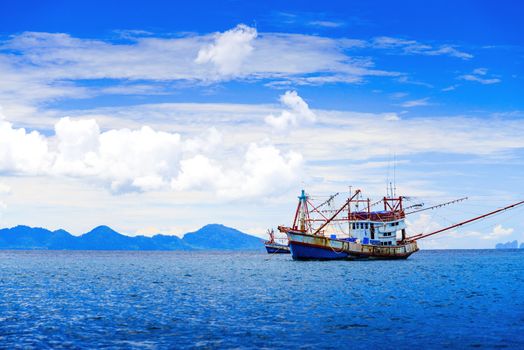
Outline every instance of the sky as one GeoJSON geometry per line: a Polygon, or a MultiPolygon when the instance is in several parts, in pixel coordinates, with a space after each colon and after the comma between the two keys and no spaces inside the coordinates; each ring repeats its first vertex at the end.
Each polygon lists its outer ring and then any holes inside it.
{"type": "MultiPolygon", "coordinates": [[[[209,223],[220,223],[262,237],[267,228],[291,222],[299,193],[302,188],[316,200],[340,191],[342,198],[357,187],[373,200],[385,195],[387,182],[395,182],[398,194],[408,197],[407,204],[424,203],[425,207],[467,196],[465,202],[408,216],[411,233],[427,232],[524,199],[524,6],[517,1],[441,1],[422,4],[418,1],[327,1],[310,4],[302,1],[190,1],[3,1],[0,6],[0,227],[10,227],[21,224],[83,233],[103,223],[127,235],[184,234],[209,223]]],[[[523,208],[425,240],[420,245],[424,248],[491,248],[497,243],[516,239],[524,243],[523,208]]]]}

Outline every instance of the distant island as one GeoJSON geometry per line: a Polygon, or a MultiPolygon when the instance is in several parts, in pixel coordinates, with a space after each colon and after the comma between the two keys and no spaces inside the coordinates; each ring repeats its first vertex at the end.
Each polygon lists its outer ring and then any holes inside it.
{"type": "MultiPolygon", "coordinates": [[[[505,243],[500,243],[496,244],[495,248],[498,249],[517,249],[519,248],[518,241],[516,240],[512,241],[509,241],[505,243]]],[[[524,249],[524,243],[521,243],[520,248],[523,249],[524,249]]]]}
{"type": "Polygon", "coordinates": [[[262,250],[264,246],[261,239],[228,227],[217,224],[209,224],[194,232],[186,233],[182,238],[175,236],[158,234],[152,237],[140,236],[131,237],[119,233],[107,226],[100,226],[80,236],[75,236],[64,230],[51,231],[46,229],[24,226],[18,226],[11,228],[0,229],[0,249],[25,250],[159,250],[173,251],[178,250],[184,251],[201,250],[262,250]]]}

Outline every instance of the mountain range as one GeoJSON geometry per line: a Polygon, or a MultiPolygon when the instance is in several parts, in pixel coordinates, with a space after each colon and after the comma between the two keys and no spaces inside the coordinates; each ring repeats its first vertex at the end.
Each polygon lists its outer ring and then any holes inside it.
{"type": "Polygon", "coordinates": [[[37,228],[20,225],[12,228],[0,229],[0,249],[24,249],[35,250],[39,249],[58,250],[187,250],[262,250],[263,246],[261,239],[228,227],[217,224],[209,224],[194,232],[187,233],[181,238],[177,236],[157,234],[151,237],[141,236],[129,236],[121,234],[106,226],[99,226],[80,236],[75,236],[64,230],[51,231],[43,228],[37,228]]]}

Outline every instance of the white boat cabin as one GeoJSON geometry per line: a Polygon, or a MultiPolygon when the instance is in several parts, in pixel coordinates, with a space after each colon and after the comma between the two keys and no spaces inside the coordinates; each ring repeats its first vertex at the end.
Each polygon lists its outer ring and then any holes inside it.
{"type": "Polygon", "coordinates": [[[394,221],[384,222],[371,221],[367,220],[361,221],[354,221],[350,222],[350,237],[358,239],[361,243],[368,244],[374,244],[386,246],[392,246],[397,245],[397,241],[401,236],[403,230],[405,234],[406,225],[404,219],[394,221]]]}

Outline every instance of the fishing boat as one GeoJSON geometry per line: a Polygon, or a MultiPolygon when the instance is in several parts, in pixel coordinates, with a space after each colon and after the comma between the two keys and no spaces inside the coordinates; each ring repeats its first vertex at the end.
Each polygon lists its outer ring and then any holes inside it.
{"type": "Polygon", "coordinates": [[[290,253],[290,249],[288,244],[284,244],[280,242],[278,242],[275,238],[274,230],[272,229],[268,230],[269,240],[264,243],[265,245],[266,250],[268,254],[288,254],[290,253]]]}
{"type": "Polygon", "coordinates": [[[349,196],[342,206],[327,211],[324,207],[332,204],[333,200],[338,194],[332,195],[329,199],[318,205],[314,204],[306,193],[302,190],[292,226],[278,226],[278,230],[287,235],[292,258],[296,260],[332,260],[381,259],[389,260],[400,259],[406,259],[415,252],[419,251],[418,240],[440,233],[515,207],[524,204],[524,200],[482,215],[427,234],[407,235],[405,219],[406,215],[447,205],[467,199],[462,198],[420,210],[418,204],[404,209],[404,197],[387,196],[376,202],[371,203],[370,199],[362,199],[361,191],[357,190],[349,196]],[[378,205],[382,205],[381,210],[371,210],[378,205]],[[411,209],[410,213],[405,211],[411,209]]]}

